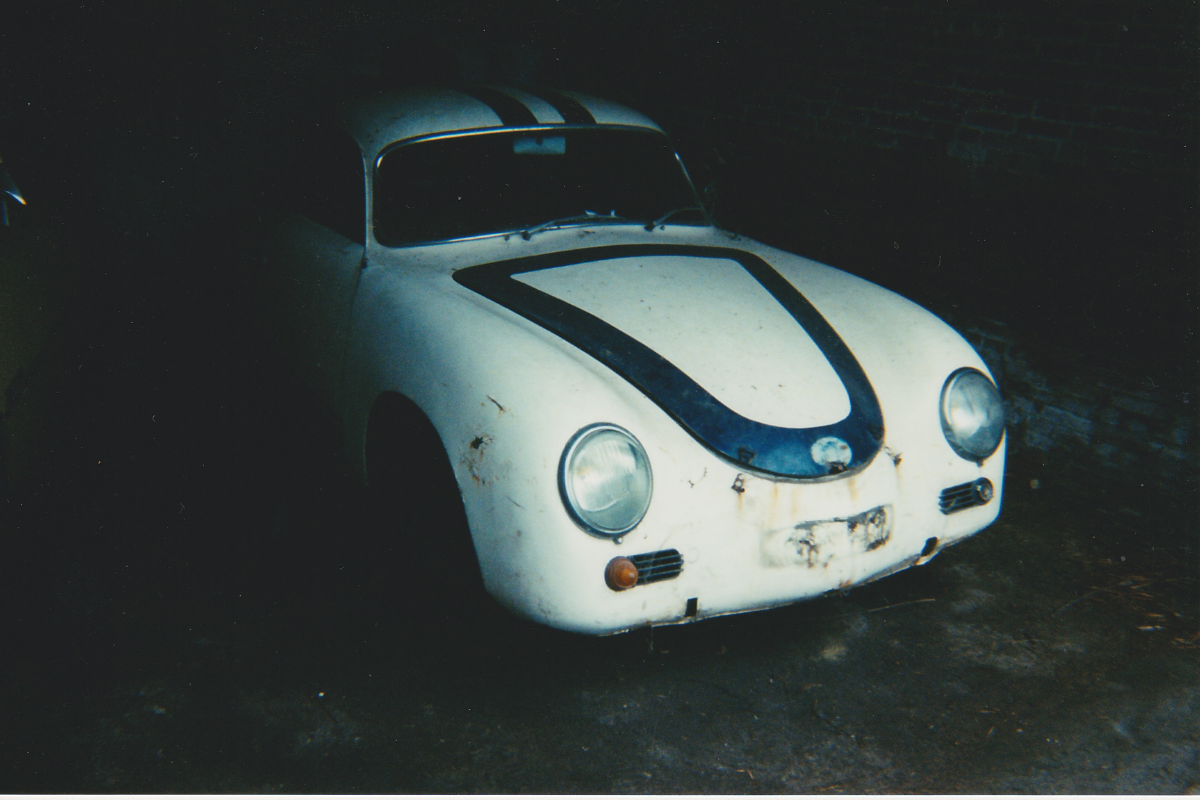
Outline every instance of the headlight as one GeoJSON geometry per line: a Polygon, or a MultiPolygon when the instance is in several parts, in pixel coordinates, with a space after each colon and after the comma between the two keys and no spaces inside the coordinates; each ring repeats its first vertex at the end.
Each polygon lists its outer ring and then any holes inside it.
{"type": "Polygon", "coordinates": [[[564,451],[560,467],[559,482],[565,506],[575,521],[589,533],[610,538],[618,537],[635,528],[647,511],[652,494],[652,480],[649,462],[644,449],[630,433],[613,424],[598,424],[584,428],[572,437],[564,451]]]}
{"type": "Polygon", "coordinates": [[[998,390],[986,376],[974,369],[965,368],[953,372],[945,383],[941,398],[941,423],[946,439],[955,452],[964,459],[980,462],[996,451],[1003,436],[1005,423],[1003,405],[998,390]]]}

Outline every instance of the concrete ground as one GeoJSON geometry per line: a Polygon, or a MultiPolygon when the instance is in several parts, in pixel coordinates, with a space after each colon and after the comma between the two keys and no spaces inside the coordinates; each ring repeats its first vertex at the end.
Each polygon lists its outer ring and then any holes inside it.
{"type": "MultiPolygon", "coordinates": [[[[317,540],[354,535],[320,496],[244,511],[275,518],[270,538],[316,545],[308,555],[229,552],[234,543],[201,514],[186,535],[210,536],[227,552],[188,563],[187,546],[167,543],[154,555],[99,571],[91,558],[44,566],[38,604],[24,604],[6,656],[5,791],[127,792],[848,793],[1196,793],[1200,788],[1200,672],[1194,549],[1168,544],[1171,521],[1074,501],[1071,486],[1031,490],[1029,474],[1017,467],[1001,522],[925,566],[846,594],[768,612],[592,640],[519,621],[489,603],[430,621],[422,600],[388,588],[400,566],[317,540]]],[[[168,526],[173,508],[140,523],[168,526]]]]}

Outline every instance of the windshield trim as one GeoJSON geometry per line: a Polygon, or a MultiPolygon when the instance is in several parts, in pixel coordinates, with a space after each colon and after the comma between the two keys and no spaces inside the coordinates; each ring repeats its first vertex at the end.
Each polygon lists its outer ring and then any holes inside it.
{"type": "Polygon", "coordinates": [[[673,144],[664,132],[656,128],[634,125],[612,124],[568,124],[559,123],[522,126],[493,127],[468,129],[421,135],[395,141],[381,149],[374,163],[374,170],[378,169],[383,158],[394,150],[407,145],[434,140],[471,137],[490,134],[524,133],[529,132],[595,130],[617,130],[647,132],[664,138],[671,147],[672,152],[677,154],[673,144]]]}
{"type": "MultiPolygon", "coordinates": [[[[397,250],[415,247],[421,247],[470,241],[499,237],[507,238],[514,237],[521,238],[523,228],[515,228],[506,230],[445,239],[436,239],[392,245],[385,245],[374,238],[374,228],[372,224],[372,238],[378,246],[387,250],[397,250]]],[[[599,216],[595,219],[579,223],[556,225],[538,233],[560,230],[592,227],[598,224],[604,227],[615,227],[624,226],[645,229],[645,222],[624,219],[618,220],[599,216]]],[[[716,224],[710,220],[703,223],[670,223],[678,227],[699,228],[707,227],[716,228],[716,224]]]]}
{"type": "MultiPolygon", "coordinates": [[[[375,210],[374,185],[380,165],[384,157],[393,151],[410,144],[436,140],[471,137],[489,134],[496,134],[575,130],[616,130],[644,132],[662,137],[668,144],[697,202],[696,207],[703,211],[705,221],[701,223],[673,223],[681,227],[697,228],[718,227],[705,207],[687,169],[667,134],[659,128],[638,125],[594,123],[580,124],[549,123],[525,126],[498,126],[424,134],[395,141],[382,148],[375,160],[370,176],[372,187],[371,193],[370,236],[376,245],[387,250],[391,250],[479,240],[497,237],[507,238],[519,234],[525,229],[520,227],[504,230],[444,239],[435,239],[391,245],[383,244],[375,235],[375,210]]],[[[576,224],[564,224],[550,229],[586,228],[600,222],[607,227],[624,225],[645,228],[645,222],[634,220],[615,220],[598,217],[576,224]]]]}

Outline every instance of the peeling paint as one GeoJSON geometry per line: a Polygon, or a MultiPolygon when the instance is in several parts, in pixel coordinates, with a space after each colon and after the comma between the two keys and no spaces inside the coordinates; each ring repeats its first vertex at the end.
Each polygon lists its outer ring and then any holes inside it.
{"type": "Polygon", "coordinates": [[[769,566],[803,565],[812,568],[827,569],[833,561],[873,551],[884,545],[890,539],[893,523],[893,515],[889,506],[880,506],[866,512],[846,518],[805,522],[790,527],[769,532],[763,537],[762,548],[763,563],[769,566]]]}
{"type": "Polygon", "coordinates": [[[472,440],[463,456],[462,461],[472,479],[485,486],[488,481],[480,474],[485,451],[494,438],[487,434],[479,434],[472,440]]]}
{"type": "Polygon", "coordinates": [[[939,541],[935,536],[927,540],[923,549],[914,563],[918,566],[922,565],[931,560],[940,552],[939,541]]]}

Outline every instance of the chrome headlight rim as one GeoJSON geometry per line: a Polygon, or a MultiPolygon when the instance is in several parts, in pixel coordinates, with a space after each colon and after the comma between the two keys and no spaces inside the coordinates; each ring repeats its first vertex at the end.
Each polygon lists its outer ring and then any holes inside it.
{"type": "Polygon", "coordinates": [[[981,370],[971,367],[963,367],[952,372],[947,378],[943,386],[939,406],[939,417],[945,439],[955,453],[963,459],[981,464],[998,450],[1005,438],[1005,426],[1003,402],[998,389],[993,381],[981,370]],[[999,433],[989,445],[979,448],[971,448],[955,429],[951,422],[950,405],[954,391],[961,381],[968,376],[977,376],[985,382],[990,389],[991,399],[999,413],[1000,419],[999,433]]]}
{"type": "Polygon", "coordinates": [[[561,500],[573,522],[585,532],[603,539],[620,542],[623,536],[638,527],[647,512],[653,496],[653,476],[648,455],[638,439],[627,430],[613,423],[595,423],[583,427],[572,436],[563,450],[558,471],[558,483],[561,500]],[[574,460],[595,437],[604,433],[617,433],[629,443],[644,466],[646,483],[645,500],[626,524],[619,526],[607,526],[599,524],[581,509],[576,497],[575,487],[571,478],[571,470],[574,460]]]}

